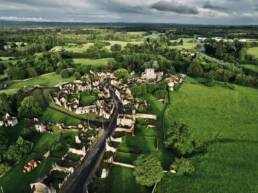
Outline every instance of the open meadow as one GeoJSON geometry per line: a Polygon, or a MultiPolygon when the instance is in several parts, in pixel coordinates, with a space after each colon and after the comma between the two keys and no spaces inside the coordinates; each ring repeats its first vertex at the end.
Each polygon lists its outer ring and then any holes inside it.
{"type": "Polygon", "coordinates": [[[177,176],[169,174],[164,177],[157,189],[159,193],[171,193],[175,192],[188,193],[190,192],[195,193],[215,193],[219,192],[228,193],[257,192],[258,184],[255,177],[258,173],[257,157],[258,157],[257,149],[258,123],[258,91],[255,89],[238,86],[233,90],[219,86],[207,87],[195,82],[193,83],[187,82],[180,89],[173,94],[171,106],[167,112],[166,117],[167,124],[171,124],[175,121],[186,123],[190,127],[192,138],[199,140],[207,144],[207,153],[194,155],[191,159],[195,167],[195,173],[191,176],[177,176]]]}

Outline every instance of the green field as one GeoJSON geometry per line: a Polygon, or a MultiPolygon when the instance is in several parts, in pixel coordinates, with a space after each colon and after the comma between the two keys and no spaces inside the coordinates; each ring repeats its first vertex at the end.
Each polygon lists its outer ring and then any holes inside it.
{"type": "Polygon", "coordinates": [[[105,193],[147,193],[151,192],[151,189],[149,190],[146,188],[136,183],[135,178],[133,175],[132,169],[117,166],[113,166],[109,175],[108,179],[108,187],[106,187],[105,193]]]}
{"type": "Polygon", "coordinates": [[[255,47],[247,49],[247,54],[254,56],[256,58],[258,58],[258,47],[255,47]]]}
{"type": "Polygon", "coordinates": [[[249,72],[254,72],[252,73],[258,74],[258,65],[246,64],[240,66],[244,67],[243,68],[249,72]]]}
{"type": "Polygon", "coordinates": [[[57,46],[51,49],[52,52],[59,52],[63,50],[68,51],[66,52],[81,53],[86,52],[89,47],[95,44],[91,43],[88,43],[86,44],[72,44],[64,46],[57,46]]]}
{"type": "Polygon", "coordinates": [[[67,61],[78,65],[87,66],[91,65],[94,66],[108,66],[109,62],[115,61],[114,60],[113,58],[109,58],[95,59],[79,58],[75,58],[73,59],[67,59],[67,61]]]}
{"type": "Polygon", "coordinates": [[[128,44],[138,45],[144,42],[142,41],[106,41],[110,43],[110,46],[106,46],[106,48],[110,50],[111,46],[116,44],[121,45],[122,49],[128,44]]]}
{"type": "Polygon", "coordinates": [[[229,193],[258,192],[258,166],[257,162],[258,152],[257,153],[258,142],[257,138],[258,134],[258,91],[254,89],[238,86],[233,90],[217,86],[213,87],[208,87],[195,83],[186,83],[172,96],[173,104],[169,109],[166,115],[166,120],[171,123],[175,121],[183,122],[190,126],[192,137],[208,144],[207,153],[200,155],[196,155],[191,158],[194,164],[196,170],[193,176],[177,176],[170,174],[163,178],[162,182],[158,186],[158,193],[171,193],[175,192],[186,193],[229,193]]]}
{"type": "MultiPolygon", "coordinates": [[[[183,40],[183,45],[174,46],[170,46],[170,48],[182,50],[180,49],[195,49],[197,45],[195,40],[191,38],[182,38],[183,40]]],[[[177,40],[178,41],[181,39],[177,40]]]]}
{"type": "Polygon", "coordinates": [[[52,109],[48,108],[43,114],[41,118],[42,121],[54,123],[64,123],[66,125],[77,125],[81,123],[82,122],[78,119],[72,117],[63,113],[56,111],[52,109]]]}
{"type": "Polygon", "coordinates": [[[71,81],[75,79],[74,77],[66,78],[62,78],[59,74],[53,73],[48,73],[50,74],[46,74],[39,76],[38,77],[24,80],[19,80],[9,81],[8,83],[9,85],[7,89],[3,90],[0,91],[0,93],[5,93],[10,94],[14,93],[18,90],[22,88],[29,87],[38,86],[36,85],[45,86],[53,86],[60,83],[65,82],[71,81]]]}

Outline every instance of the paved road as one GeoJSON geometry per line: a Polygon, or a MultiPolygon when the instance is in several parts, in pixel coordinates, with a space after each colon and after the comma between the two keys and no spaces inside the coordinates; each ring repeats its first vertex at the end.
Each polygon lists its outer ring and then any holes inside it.
{"type": "Polygon", "coordinates": [[[84,188],[86,183],[87,184],[94,174],[96,169],[98,166],[99,160],[101,156],[105,149],[106,140],[111,136],[116,127],[116,122],[118,114],[122,111],[122,105],[116,97],[113,91],[112,93],[112,99],[115,106],[115,109],[112,117],[109,123],[105,129],[103,134],[87,154],[83,161],[81,165],[75,172],[68,181],[67,184],[64,185],[60,191],[60,193],[83,193],[85,192],[84,188]]]}

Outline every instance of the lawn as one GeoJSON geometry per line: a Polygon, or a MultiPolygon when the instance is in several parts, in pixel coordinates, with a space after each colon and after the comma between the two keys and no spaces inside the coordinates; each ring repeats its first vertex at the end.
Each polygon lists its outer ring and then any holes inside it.
{"type": "Polygon", "coordinates": [[[153,137],[132,136],[130,136],[128,135],[123,137],[123,141],[120,146],[119,149],[119,151],[124,152],[140,154],[145,153],[150,153],[154,151],[156,151],[156,139],[153,137]]]}
{"type": "Polygon", "coordinates": [[[0,91],[0,93],[4,93],[11,94],[17,92],[17,90],[21,89],[21,88],[37,86],[37,85],[44,86],[53,86],[62,82],[66,82],[71,81],[75,79],[74,77],[64,78],[62,78],[59,74],[53,73],[49,73],[37,77],[24,80],[19,80],[9,81],[8,84],[9,84],[8,88],[0,91]]]}
{"type": "Polygon", "coordinates": [[[258,47],[251,47],[253,48],[248,48],[247,50],[247,54],[252,55],[256,58],[258,58],[258,47]]]}
{"type": "Polygon", "coordinates": [[[171,123],[177,121],[186,123],[190,128],[192,137],[208,144],[207,153],[200,155],[196,155],[191,158],[196,170],[192,177],[184,176],[180,177],[171,174],[163,178],[162,182],[158,186],[158,193],[171,193],[175,192],[186,193],[216,193],[220,192],[227,193],[258,192],[258,184],[257,180],[258,176],[258,153],[256,150],[258,146],[258,142],[257,138],[258,134],[258,90],[244,87],[238,86],[233,90],[217,86],[213,87],[208,87],[195,83],[188,83],[183,84],[180,90],[175,92],[172,98],[173,105],[169,109],[166,115],[166,120],[171,123]]]}
{"type": "Polygon", "coordinates": [[[80,95],[80,106],[84,106],[93,105],[97,99],[97,96],[96,95],[85,93],[87,92],[82,92],[80,95]]]}
{"type": "Polygon", "coordinates": [[[131,169],[117,166],[113,166],[109,175],[108,180],[107,178],[108,183],[108,187],[106,188],[105,193],[150,193],[151,191],[151,189],[148,190],[148,189],[136,183],[135,178],[133,174],[133,170],[131,169]]]}

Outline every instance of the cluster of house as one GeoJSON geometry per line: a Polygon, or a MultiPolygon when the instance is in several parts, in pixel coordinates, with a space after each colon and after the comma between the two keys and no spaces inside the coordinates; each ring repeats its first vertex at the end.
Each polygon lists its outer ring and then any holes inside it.
{"type": "Polygon", "coordinates": [[[59,106],[61,106],[70,111],[72,111],[77,114],[95,114],[106,119],[110,118],[114,110],[114,105],[110,99],[111,95],[108,86],[107,81],[111,80],[111,82],[115,82],[115,77],[110,73],[100,73],[91,73],[91,75],[87,81],[75,81],[71,83],[67,83],[56,86],[59,88],[59,92],[55,93],[52,97],[54,102],[59,106]],[[101,100],[97,100],[94,104],[87,106],[80,106],[80,94],[76,94],[82,92],[87,92],[98,91],[98,98],[101,100]]]}
{"type": "MultiPolygon", "coordinates": [[[[37,180],[37,182],[31,184],[31,188],[33,193],[45,192],[50,193],[55,193],[67,182],[69,178],[74,172],[77,165],[79,165],[87,153],[89,147],[93,142],[96,137],[95,133],[94,135],[85,136],[82,132],[81,134],[77,136],[76,135],[74,139],[75,145],[70,144],[70,148],[68,150],[65,155],[62,156],[61,160],[57,162],[52,164],[52,167],[49,173],[41,178],[37,180]],[[73,157],[73,155],[79,157],[79,160],[75,160],[70,157],[73,157]],[[60,176],[56,179],[52,176],[58,176],[56,175],[60,176]],[[87,143],[87,149],[85,144],[85,143],[87,143]],[[77,148],[80,147],[82,148],[77,148]]],[[[26,169],[30,164],[32,168],[36,168],[40,162],[38,162],[34,160],[25,165],[26,169]]],[[[28,172],[32,171],[28,168],[28,172]]]]}
{"type": "MultiPolygon", "coordinates": [[[[63,123],[43,123],[38,120],[39,119],[34,119],[34,126],[36,131],[40,133],[48,132],[52,132],[55,128],[62,130],[78,130],[87,131],[89,129],[89,125],[83,124],[74,125],[68,126],[63,123]]],[[[96,130],[98,130],[97,128],[96,130]]]]}
{"type": "Polygon", "coordinates": [[[18,119],[16,117],[9,115],[11,114],[5,113],[7,114],[3,116],[1,120],[0,118],[0,127],[4,126],[5,127],[13,127],[18,124],[18,119]]]}
{"type": "Polygon", "coordinates": [[[192,58],[192,59],[196,58],[197,54],[196,52],[192,51],[193,50],[182,49],[180,52],[181,55],[185,57],[192,58]]]}
{"type": "Polygon", "coordinates": [[[41,162],[40,160],[32,160],[30,161],[25,165],[23,169],[23,173],[28,173],[32,172],[32,170],[38,167],[41,162]]]}
{"type": "Polygon", "coordinates": [[[42,159],[38,160],[32,160],[27,163],[23,168],[23,173],[29,173],[33,171],[33,170],[39,166],[42,161],[43,160],[47,159],[49,157],[50,153],[50,151],[49,151],[44,154],[42,159]]]}
{"type": "Polygon", "coordinates": [[[173,91],[175,87],[181,85],[184,81],[186,77],[186,75],[184,74],[179,74],[177,75],[171,75],[170,77],[166,78],[166,80],[168,83],[168,87],[170,91],[173,91]]]}

